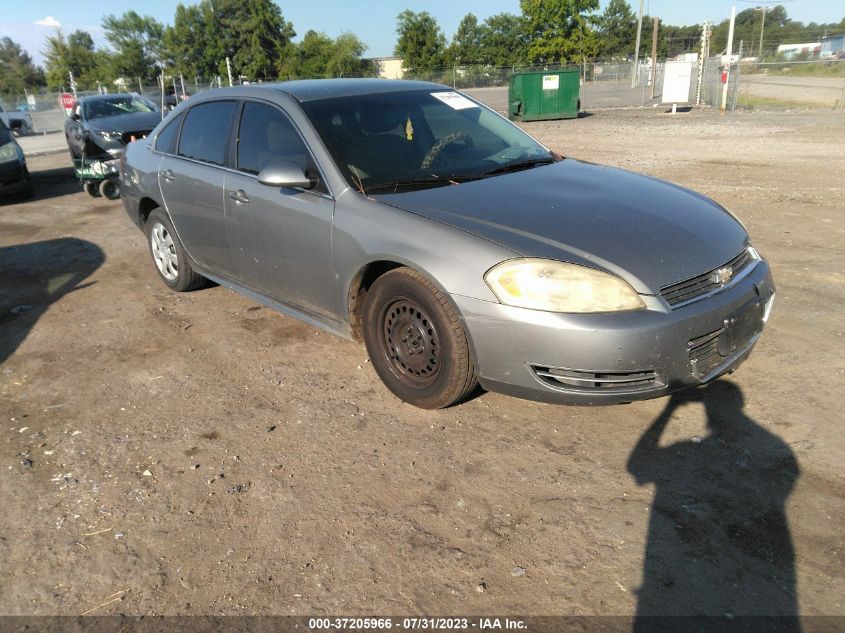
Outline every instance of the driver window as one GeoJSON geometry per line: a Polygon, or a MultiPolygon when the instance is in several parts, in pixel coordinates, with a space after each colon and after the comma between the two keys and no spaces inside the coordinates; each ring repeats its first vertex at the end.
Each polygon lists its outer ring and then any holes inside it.
{"type": "MultiPolygon", "coordinates": [[[[245,102],[242,112],[237,143],[237,162],[238,170],[252,174],[258,174],[272,159],[294,162],[307,173],[316,171],[306,146],[291,122],[281,111],[272,106],[251,102],[245,102]]],[[[317,185],[317,190],[326,191],[321,183],[317,185]]]]}

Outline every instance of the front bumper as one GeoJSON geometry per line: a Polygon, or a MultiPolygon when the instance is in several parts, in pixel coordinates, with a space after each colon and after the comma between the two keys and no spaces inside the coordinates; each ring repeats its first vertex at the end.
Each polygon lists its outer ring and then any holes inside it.
{"type": "Polygon", "coordinates": [[[6,163],[0,164],[0,194],[12,194],[27,191],[31,188],[31,184],[26,167],[26,163],[15,160],[6,163]]]}
{"type": "Polygon", "coordinates": [[[734,369],[748,357],[762,331],[763,317],[768,317],[775,290],[769,266],[761,259],[742,282],[697,302],[672,310],[658,297],[647,297],[648,310],[605,314],[560,314],[522,309],[461,296],[453,296],[472,344],[480,382],[485,389],[532,400],[570,404],[611,404],[658,397],[681,389],[706,383],[734,369]]]}

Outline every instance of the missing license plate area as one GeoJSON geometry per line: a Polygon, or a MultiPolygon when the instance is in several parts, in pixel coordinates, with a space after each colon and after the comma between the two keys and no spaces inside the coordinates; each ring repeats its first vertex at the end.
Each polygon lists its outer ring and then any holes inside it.
{"type": "Polygon", "coordinates": [[[718,351],[723,356],[727,356],[745,344],[762,331],[764,320],[764,315],[766,300],[759,299],[745,306],[732,315],[725,319],[725,329],[718,339],[718,351]]]}

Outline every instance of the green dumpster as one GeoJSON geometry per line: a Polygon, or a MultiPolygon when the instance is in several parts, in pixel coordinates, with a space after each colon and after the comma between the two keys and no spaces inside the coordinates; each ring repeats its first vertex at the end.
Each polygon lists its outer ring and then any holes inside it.
{"type": "Polygon", "coordinates": [[[526,121],[548,120],[577,117],[580,106],[580,74],[578,70],[559,70],[555,71],[529,72],[514,74],[511,78],[509,87],[508,112],[509,120],[526,121]]]}

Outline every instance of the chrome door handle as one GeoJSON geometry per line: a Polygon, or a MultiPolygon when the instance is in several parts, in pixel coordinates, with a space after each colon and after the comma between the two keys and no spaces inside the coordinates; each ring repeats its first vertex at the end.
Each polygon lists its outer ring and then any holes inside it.
{"type": "Polygon", "coordinates": [[[175,176],[172,170],[168,169],[160,173],[160,177],[165,180],[171,181],[175,181],[175,176]]]}
{"type": "Polygon", "coordinates": [[[239,189],[239,190],[229,193],[229,198],[240,204],[244,204],[249,202],[249,198],[244,191],[239,189]]]}

